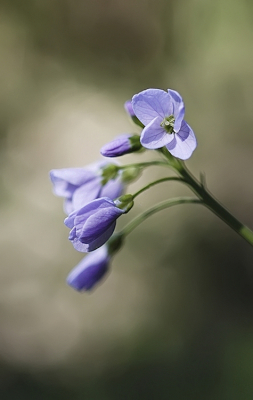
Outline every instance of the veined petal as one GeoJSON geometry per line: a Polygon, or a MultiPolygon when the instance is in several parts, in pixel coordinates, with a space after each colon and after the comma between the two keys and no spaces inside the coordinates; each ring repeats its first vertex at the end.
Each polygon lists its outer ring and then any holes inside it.
{"type": "Polygon", "coordinates": [[[170,153],[174,156],[183,160],[190,158],[197,145],[197,141],[193,131],[188,124],[184,121],[183,120],[180,130],[175,136],[173,140],[168,144],[166,146],[170,153]]]}
{"type": "Polygon", "coordinates": [[[110,227],[113,222],[120,216],[125,212],[122,210],[115,206],[113,207],[109,207],[103,208],[98,210],[90,216],[85,222],[82,227],[81,232],[78,223],[78,215],[75,219],[75,225],[77,228],[77,235],[83,243],[90,243],[93,241],[110,227]]]}
{"type": "Polygon", "coordinates": [[[100,247],[105,243],[106,243],[113,233],[116,225],[116,221],[113,222],[105,232],[98,237],[96,239],[89,243],[85,243],[81,242],[79,238],[75,237],[71,240],[72,244],[75,249],[76,250],[80,252],[90,252],[95,250],[100,247]]]}
{"type": "Polygon", "coordinates": [[[170,116],[173,112],[173,107],[171,97],[168,93],[163,90],[157,89],[147,89],[133,96],[132,103],[133,109],[135,114],[140,121],[145,125],[149,124],[155,117],[160,117],[161,122],[165,116],[170,116]]]}
{"type": "Polygon", "coordinates": [[[106,243],[113,233],[115,229],[116,223],[116,221],[114,221],[108,228],[108,229],[101,234],[101,235],[91,242],[87,244],[86,243],[86,248],[85,252],[90,252],[95,250],[100,247],[104,244],[106,243]]]}
{"type": "Polygon", "coordinates": [[[173,107],[173,111],[172,113],[175,117],[174,130],[176,133],[178,132],[180,128],[184,117],[185,111],[184,103],[182,98],[179,93],[173,90],[169,89],[168,88],[168,93],[169,93],[172,99],[173,107]]]}
{"type": "Polygon", "coordinates": [[[143,129],[140,140],[142,145],[146,148],[151,149],[157,149],[162,147],[166,145],[172,140],[174,135],[168,133],[161,127],[160,122],[161,124],[161,119],[157,117],[153,120],[143,129]]]}

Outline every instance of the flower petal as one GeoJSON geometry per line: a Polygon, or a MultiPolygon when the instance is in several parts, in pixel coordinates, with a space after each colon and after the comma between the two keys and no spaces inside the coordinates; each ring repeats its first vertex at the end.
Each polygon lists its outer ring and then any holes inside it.
{"type": "Polygon", "coordinates": [[[75,249],[80,252],[91,252],[97,249],[107,242],[107,241],[111,236],[113,233],[115,229],[116,223],[116,221],[114,221],[109,228],[98,237],[96,239],[89,243],[84,243],[82,242],[76,237],[72,240],[71,241],[75,249]]]}
{"type": "Polygon", "coordinates": [[[97,177],[81,186],[75,190],[74,195],[73,193],[72,204],[73,210],[77,210],[79,209],[90,202],[98,197],[101,187],[101,179],[98,175],[97,177]]]}
{"type": "Polygon", "coordinates": [[[107,246],[104,246],[82,259],[79,263],[70,273],[67,278],[67,283],[75,289],[79,291],[84,290],[89,290],[103,278],[108,269],[110,258],[108,254],[107,246]]]}
{"type": "Polygon", "coordinates": [[[182,98],[179,93],[173,90],[169,89],[168,88],[168,93],[169,93],[172,99],[173,107],[173,111],[172,113],[175,117],[174,130],[176,133],[178,132],[180,128],[184,117],[185,111],[184,103],[182,98]]]}
{"type": "Polygon", "coordinates": [[[99,195],[99,197],[107,197],[113,200],[123,194],[124,190],[124,186],[120,179],[117,178],[109,181],[103,186],[99,195]]]}
{"type": "Polygon", "coordinates": [[[114,221],[108,228],[108,229],[101,234],[101,235],[91,242],[87,244],[86,243],[87,248],[86,252],[90,252],[95,250],[100,247],[104,244],[106,243],[113,233],[115,229],[116,223],[116,221],[114,221]]]}
{"type": "Polygon", "coordinates": [[[129,115],[130,117],[134,117],[135,115],[134,110],[133,112],[132,101],[130,100],[128,100],[124,103],[124,107],[126,111],[129,115]]]}
{"type": "Polygon", "coordinates": [[[123,214],[123,211],[115,206],[113,207],[105,207],[98,210],[90,216],[85,222],[82,227],[81,232],[80,227],[78,223],[78,215],[75,219],[75,225],[77,228],[77,235],[83,243],[89,243],[93,242],[96,238],[105,232],[117,218],[123,214]]]}
{"type": "Polygon", "coordinates": [[[67,168],[63,169],[55,169],[50,171],[50,177],[53,184],[53,189],[55,194],[59,196],[70,198],[71,197],[75,189],[81,185],[91,180],[95,177],[94,172],[90,171],[85,168],[67,168]]]}
{"type": "Polygon", "coordinates": [[[166,145],[167,148],[172,155],[183,160],[190,158],[197,145],[197,141],[193,131],[188,124],[184,121],[183,120],[180,130],[177,134],[175,134],[173,141],[166,145]]]}
{"type": "Polygon", "coordinates": [[[146,148],[151,149],[157,149],[162,147],[166,145],[172,140],[174,135],[168,133],[160,126],[161,120],[161,119],[157,117],[153,120],[143,129],[140,140],[142,145],[146,148]]]}
{"type": "Polygon", "coordinates": [[[170,116],[173,112],[173,107],[171,97],[168,93],[163,90],[157,89],[147,89],[133,96],[132,103],[133,109],[135,114],[140,121],[145,125],[149,124],[155,117],[160,117],[160,120],[163,120],[165,116],[170,116]]]}
{"type": "Polygon", "coordinates": [[[117,207],[113,201],[109,198],[103,198],[94,200],[83,207],[77,211],[70,214],[64,221],[65,225],[72,229],[75,227],[76,231],[76,237],[84,243],[90,243],[93,241],[105,231],[109,228],[109,227],[118,217],[124,213],[124,211],[117,207]]]}

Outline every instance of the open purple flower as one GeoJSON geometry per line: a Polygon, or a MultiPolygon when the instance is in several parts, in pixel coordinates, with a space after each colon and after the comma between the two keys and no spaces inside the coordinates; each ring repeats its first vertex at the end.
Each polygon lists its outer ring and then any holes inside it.
{"type": "Polygon", "coordinates": [[[57,195],[65,198],[64,210],[68,214],[80,208],[94,199],[102,197],[108,197],[113,199],[119,196],[123,193],[124,187],[119,174],[117,171],[117,166],[113,164],[104,161],[100,161],[83,168],[75,168],[55,169],[50,172],[50,177],[53,184],[54,193],[57,195]],[[114,168],[115,168],[113,179],[104,179],[103,172],[108,166],[114,168]]]}
{"type": "Polygon", "coordinates": [[[81,260],[77,266],[71,271],[67,278],[67,282],[70,286],[79,291],[83,291],[92,289],[104,276],[108,270],[110,259],[111,258],[109,254],[107,245],[105,245],[91,253],[81,260]]]}
{"type": "Polygon", "coordinates": [[[138,135],[126,134],[122,134],[110,142],[106,144],[101,148],[100,152],[103,156],[108,157],[115,157],[134,152],[140,150],[142,147],[140,143],[140,136],[138,135]]]}
{"type": "Polygon", "coordinates": [[[185,110],[182,98],[176,91],[169,89],[167,92],[159,89],[147,89],[133,96],[132,102],[133,110],[138,119],[143,123],[145,127],[142,132],[141,137],[141,144],[148,149],[157,149],[165,146],[173,156],[185,160],[191,156],[197,145],[197,141],[193,131],[187,123],[183,120],[185,110]]]}
{"type": "MultiPolygon", "coordinates": [[[[115,228],[117,218],[129,210],[120,208],[121,204],[118,199],[114,202],[109,198],[104,197],[92,201],[80,209],[70,214],[64,221],[65,225],[71,229],[69,236],[69,239],[72,243],[75,249],[81,252],[89,252],[94,250],[103,245],[111,236],[115,228]]],[[[129,196],[127,195],[123,196],[123,198],[129,196]]]]}

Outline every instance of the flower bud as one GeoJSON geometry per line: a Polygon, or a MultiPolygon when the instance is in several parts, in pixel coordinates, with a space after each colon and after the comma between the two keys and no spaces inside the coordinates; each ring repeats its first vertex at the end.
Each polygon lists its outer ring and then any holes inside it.
{"type": "Polygon", "coordinates": [[[108,247],[105,245],[91,253],[80,261],[78,265],[71,271],[67,278],[67,283],[77,291],[88,291],[94,287],[104,276],[108,270],[110,260],[110,256],[108,251],[108,247]]]}
{"type": "Polygon", "coordinates": [[[114,205],[115,203],[116,207],[123,211],[125,213],[129,212],[131,208],[132,208],[134,204],[133,197],[131,194],[127,194],[119,197],[115,200],[114,201],[114,205]]]}
{"type": "Polygon", "coordinates": [[[125,102],[124,107],[126,111],[131,118],[134,123],[142,128],[144,128],[144,126],[142,122],[138,119],[134,112],[132,105],[132,101],[130,100],[129,100],[125,102]]]}
{"type": "Polygon", "coordinates": [[[134,152],[139,150],[143,147],[140,143],[140,135],[122,134],[110,142],[106,144],[101,148],[100,152],[103,156],[108,157],[115,157],[134,152]]]}
{"type": "Polygon", "coordinates": [[[123,169],[122,172],[121,178],[123,183],[125,184],[129,183],[133,181],[139,176],[142,171],[142,169],[137,167],[131,166],[128,167],[123,169]]]}

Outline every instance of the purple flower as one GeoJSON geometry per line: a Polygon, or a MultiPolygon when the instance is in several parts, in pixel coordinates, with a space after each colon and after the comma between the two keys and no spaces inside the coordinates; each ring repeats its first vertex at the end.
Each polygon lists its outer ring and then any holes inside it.
{"type": "Polygon", "coordinates": [[[184,104],[181,96],[176,91],[168,89],[168,92],[158,89],[147,89],[133,96],[132,103],[133,109],[135,114],[145,127],[142,132],[141,137],[141,144],[148,149],[157,149],[165,146],[173,156],[185,160],[191,156],[197,145],[197,142],[193,131],[190,127],[184,120],[184,104]]]}
{"type": "Polygon", "coordinates": [[[83,168],[77,168],[55,169],[50,172],[50,177],[53,184],[54,193],[57,195],[65,198],[64,210],[68,214],[80,208],[94,199],[101,197],[109,197],[113,199],[119,196],[123,193],[124,187],[118,172],[117,171],[117,166],[113,164],[104,161],[100,161],[83,168]],[[114,170],[114,177],[111,179],[105,179],[104,174],[105,169],[110,167],[114,170]]]}
{"type": "Polygon", "coordinates": [[[105,245],[91,253],[81,260],[77,266],[71,271],[67,278],[67,282],[70,286],[79,291],[83,291],[92,289],[94,285],[95,285],[101,280],[108,270],[110,258],[107,245],[105,245]]]}
{"type": "MultiPolygon", "coordinates": [[[[92,201],[80,209],[70,214],[64,221],[65,225],[71,229],[69,236],[69,239],[72,243],[75,249],[81,252],[89,252],[94,250],[103,245],[111,236],[115,228],[117,218],[130,209],[122,208],[122,203],[118,199],[114,202],[109,198],[104,197],[92,201]]],[[[121,197],[124,198],[131,195],[126,195],[121,197]]]]}
{"type": "Polygon", "coordinates": [[[115,157],[119,156],[136,151],[140,150],[142,147],[140,143],[140,135],[122,134],[110,142],[106,144],[101,148],[100,152],[103,156],[108,157],[115,157]]]}

